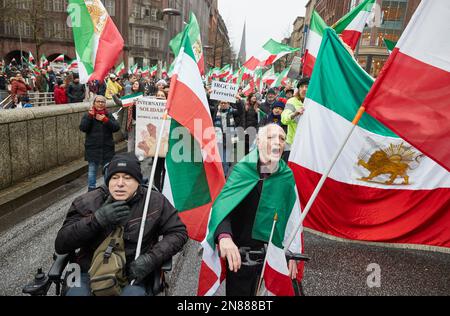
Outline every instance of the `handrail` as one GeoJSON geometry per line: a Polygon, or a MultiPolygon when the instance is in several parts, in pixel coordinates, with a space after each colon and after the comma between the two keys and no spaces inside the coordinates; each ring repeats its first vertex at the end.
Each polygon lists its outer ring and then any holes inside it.
{"type": "Polygon", "coordinates": [[[8,95],[5,99],[0,102],[0,107],[3,109],[5,109],[7,105],[9,105],[11,103],[12,99],[11,100],[11,95],[8,95]]]}

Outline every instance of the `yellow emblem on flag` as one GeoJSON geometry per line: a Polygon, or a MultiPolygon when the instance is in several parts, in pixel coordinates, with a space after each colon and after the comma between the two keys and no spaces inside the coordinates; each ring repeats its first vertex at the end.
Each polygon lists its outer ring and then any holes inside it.
{"type": "Polygon", "coordinates": [[[423,155],[423,154],[417,152],[410,146],[405,146],[403,142],[399,144],[390,144],[388,147],[380,148],[371,154],[369,159],[366,162],[363,158],[359,157],[357,164],[358,166],[362,166],[370,172],[370,174],[357,180],[380,183],[388,185],[395,185],[394,181],[399,177],[403,179],[402,185],[410,185],[409,177],[407,173],[408,169],[416,169],[423,155]],[[381,181],[377,181],[376,178],[383,175],[390,175],[389,179],[383,182],[381,181]],[[418,164],[413,168],[410,164],[415,161],[418,164]]]}

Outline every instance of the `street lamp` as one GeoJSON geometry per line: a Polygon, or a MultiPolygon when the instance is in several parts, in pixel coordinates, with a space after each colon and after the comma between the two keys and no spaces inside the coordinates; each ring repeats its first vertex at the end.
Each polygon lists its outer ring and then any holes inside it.
{"type": "Polygon", "coordinates": [[[171,29],[170,17],[176,16],[180,16],[182,14],[181,13],[178,9],[170,8],[166,8],[162,10],[163,17],[165,15],[166,15],[170,18],[168,18],[167,34],[166,53],[166,63],[170,62],[169,61],[169,45],[171,33],[169,30],[170,29],[171,29]]]}

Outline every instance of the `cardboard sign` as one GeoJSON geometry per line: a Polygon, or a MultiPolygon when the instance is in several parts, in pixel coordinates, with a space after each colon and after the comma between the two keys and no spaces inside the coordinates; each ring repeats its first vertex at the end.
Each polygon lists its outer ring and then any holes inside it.
{"type": "Polygon", "coordinates": [[[212,83],[211,87],[212,91],[210,97],[210,99],[215,100],[228,102],[233,103],[237,102],[236,101],[236,97],[238,89],[238,85],[236,84],[227,83],[218,81],[212,81],[212,83]]]}
{"type": "MultiPolygon", "coordinates": [[[[164,113],[167,100],[161,100],[150,97],[142,97],[136,101],[136,130],[135,153],[139,160],[143,160],[148,157],[154,157],[156,151],[157,141],[162,126],[164,113]]],[[[168,150],[168,143],[170,124],[170,118],[165,124],[165,126],[161,146],[158,155],[160,157],[165,157],[168,150]]]]}

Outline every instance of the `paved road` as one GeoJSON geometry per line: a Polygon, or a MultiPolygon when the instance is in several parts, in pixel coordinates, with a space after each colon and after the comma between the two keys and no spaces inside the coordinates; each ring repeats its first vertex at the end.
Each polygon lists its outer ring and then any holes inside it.
{"type": "MultiPolygon", "coordinates": [[[[450,295],[450,254],[414,250],[394,249],[332,241],[310,233],[305,233],[305,250],[312,258],[305,268],[304,287],[306,295],[450,295]],[[369,274],[366,270],[370,263],[377,263],[381,270],[381,287],[368,287],[367,280],[369,274]]],[[[21,287],[33,278],[33,274],[38,267],[48,268],[51,264],[54,238],[61,225],[72,199],[86,191],[84,184],[80,182],[79,191],[55,203],[44,211],[15,226],[0,235],[0,295],[21,295],[21,287]]],[[[199,244],[191,240],[175,261],[175,267],[170,278],[170,295],[191,296],[196,294],[198,272],[201,259],[198,254],[199,244]]],[[[224,291],[222,287],[217,294],[223,295],[224,291]]]]}

